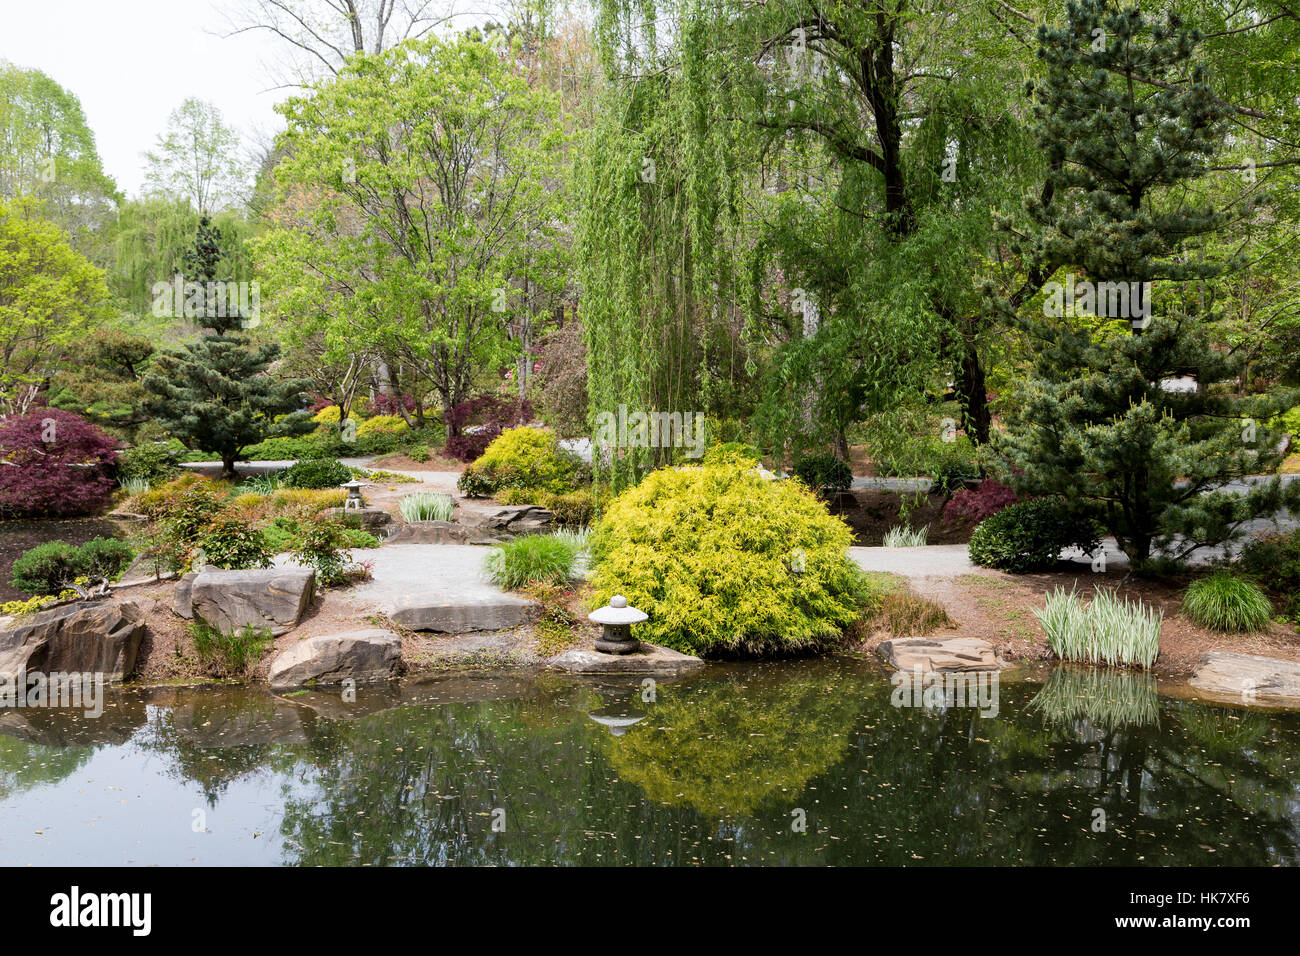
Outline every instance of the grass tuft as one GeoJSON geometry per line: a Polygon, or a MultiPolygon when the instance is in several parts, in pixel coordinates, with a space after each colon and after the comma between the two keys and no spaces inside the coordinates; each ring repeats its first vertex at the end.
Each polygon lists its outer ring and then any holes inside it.
{"type": "Polygon", "coordinates": [[[1248,632],[1265,630],[1273,614],[1272,604],[1262,590],[1254,583],[1225,571],[1220,571],[1194,582],[1185,591],[1182,606],[1183,612],[1199,625],[1216,630],[1231,632],[1248,632]]]}
{"type": "Polygon", "coordinates": [[[399,503],[399,510],[405,522],[430,521],[450,521],[455,505],[454,501],[449,495],[433,492],[417,492],[403,497],[399,503]]]}
{"type": "Polygon", "coordinates": [[[914,547],[923,546],[927,544],[928,526],[913,530],[909,525],[892,527],[883,537],[883,547],[914,547]]]}
{"type": "Polygon", "coordinates": [[[1114,590],[1097,589],[1092,601],[1086,609],[1082,607],[1073,589],[1068,592],[1058,587],[1047,596],[1043,610],[1033,610],[1045,630],[1049,645],[1055,654],[1064,660],[1113,665],[1138,664],[1145,668],[1151,668],[1159,652],[1159,638],[1163,612],[1148,608],[1139,601],[1131,602],[1126,598],[1120,599],[1114,590]]]}

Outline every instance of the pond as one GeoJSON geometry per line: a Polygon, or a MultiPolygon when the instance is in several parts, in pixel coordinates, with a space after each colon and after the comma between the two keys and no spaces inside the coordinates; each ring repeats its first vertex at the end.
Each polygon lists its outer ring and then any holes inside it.
{"type": "Polygon", "coordinates": [[[736,865],[777,864],[979,865],[984,864],[1291,865],[1300,857],[1300,716],[1212,706],[1158,695],[1153,677],[1062,668],[1038,680],[1002,680],[982,706],[893,706],[903,696],[871,661],[831,659],[758,665],[712,665],[697,675],[643,686],[636,678],[598,681],[523,672],[478,672],[358,690],[356,702],[316,690],[280,698],[256,689],[160,689],[111,695],[99,719],[64,710],[0,710],[0,864],[411,865],[437,864],[736,865]]]}

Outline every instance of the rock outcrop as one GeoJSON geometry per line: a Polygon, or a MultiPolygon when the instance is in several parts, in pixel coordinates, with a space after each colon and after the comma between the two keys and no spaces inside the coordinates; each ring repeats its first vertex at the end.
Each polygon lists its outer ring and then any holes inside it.
{"type": "Polygon", "coordinates": [[[138,607],[132,601],[73,604],[39,613],[0,632],[0,679],[14,680],[28,673],[59,673],[102,674],[105,681],[120,681],[132,673],[146,628],[138,607]]]}
{"type": "Polygon", "coordinates": [[[459,524],[477,529],[501,541],[510,540],[520,535],[546,532],[552,529],[553,515],[549,510],[533,505],[499,507],[481,511],[471,511],[467,509],[460,515],[459,524]]]}
{"type": "Polygon", "coordinates": [[[398,635],[389,630],[374,629],[304,639],[285,650],[272,662],[268,678],[273,689],[337,684],[350,679],[359,683],[391,679],[396,675],[401,663],[401,643],[398,635]]]}

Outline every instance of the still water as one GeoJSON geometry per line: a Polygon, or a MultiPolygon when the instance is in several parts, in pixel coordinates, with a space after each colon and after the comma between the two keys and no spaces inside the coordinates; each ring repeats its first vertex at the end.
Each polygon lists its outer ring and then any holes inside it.
{"type": "Polygon", "coordinates": [[[0,711],[0,864],[406,865],[1113,864],[1162,865],[1291,865],[1300,859],[1300,716],[1230,708],[1158,696],[1153,678],[1065,668],[1037,680],[999,682],[996,715],[962,706],[893,706],[894,688],[869,661],[824,660],[760,665],[714,665],[695,675],[644,687],[637,678],[597,680],[493,671],[359,690],[357,702],[315,690],[285,697],[248,689],[170,689],[116,694],[100,719],[51,710],[0,711]]]}

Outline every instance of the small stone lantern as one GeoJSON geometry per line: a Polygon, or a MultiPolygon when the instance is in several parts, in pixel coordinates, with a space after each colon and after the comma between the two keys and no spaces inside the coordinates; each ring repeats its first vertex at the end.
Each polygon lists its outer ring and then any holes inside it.
{"type": "Polygon", "coordinates": [[[348,490],[348,495],[344,503],[344,511],[355,510],[362,510],[364,507],[364,501],[359,490],[369,484],[358,479],[354,479],[339,486],[348,490]]]}
{"type": "Polygon", "coordinates": [[[603,628],[602,636],[595,641],[595,649],[600,652],[614,654],[626,654],[638,651],[641,642],[630,635],[631,624],[643,622],[648,619],[648,614],[628,606],[626,598],[621,595],[615,595],[610,600],[609,604],[591,613],[588,618],[595,623],[601,624],[603,628]]]}

